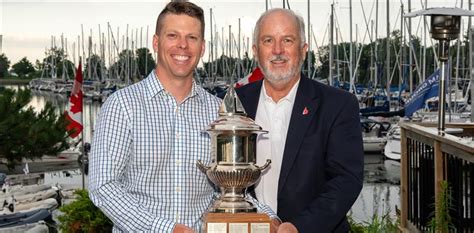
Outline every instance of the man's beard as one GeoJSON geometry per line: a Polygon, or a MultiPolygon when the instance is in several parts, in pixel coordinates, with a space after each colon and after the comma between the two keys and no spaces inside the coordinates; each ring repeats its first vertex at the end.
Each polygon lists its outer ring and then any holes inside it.
{"type": "MultiPolygon", "coordinates": [[[[272,70],[268,69],[269,65],[262,65],[259,61],[259,65],[263,72],[266,80],[273,84],[285,84],[289,82],[292,78],[293,77],[297,75],[300,71],[299,67],[301,67],[303,61],[301,60],[297,66],[293,66],[289,69],[283,72],[273,72],[272,70]]],[[[289,60],[288,57],[281,55],[275,55],[270,59],[269,63],[273,62],[274,61],[283,61],[287,62],[289,60]]]]}

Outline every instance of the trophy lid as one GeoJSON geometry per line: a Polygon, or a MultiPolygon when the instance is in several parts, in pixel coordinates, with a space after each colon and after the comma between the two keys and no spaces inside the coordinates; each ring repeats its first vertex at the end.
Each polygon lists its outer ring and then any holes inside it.
{"type": "Polygon", "coordinates": [[[253,120],[247,116],[244,108],[232,85],[228,89],[226,94],[220,106],[218,119],[213,122],[208,126],[207,131],[245,131],[262,132],[266,132],[253,120]]]}

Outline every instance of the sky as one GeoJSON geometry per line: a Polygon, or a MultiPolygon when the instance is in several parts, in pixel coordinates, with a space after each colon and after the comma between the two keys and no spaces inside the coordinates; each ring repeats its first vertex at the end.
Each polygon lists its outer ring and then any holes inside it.
{"type": "MultiPolygon", "coordinates": [[[[37,59],[42,60],[45,56],[46,49],[51,47],[53,37],[57,46],[63,45],[67,50],[69,59],[75,62],[82,51],[78,51],[78,44],[82,44],[80,37],[83,31],[87,47],[87,37],[92,35],[95,51],[99,51],[99,31],[104,34],[107,40],[107,23],[118,41],[125,38],[128,26],[129,38],[135,40],[135,43],[151,48],[151,39],[155,26],[156,17],[168,1],[162,0],[151,1],[109,0],[0,0],[0,34],[3,38],[0,49],[8,57],[12,65],[24,57],[33,62],[37,59]]],[[[229,34],[229,24],[235,37],[238,35],[238,23],[240,18],[242,45],[247,42],[248,37],[251,44],[253,27],[260,14],[266,10],[266,0],[196,0],[192,2],[202,7],[205,13],[206,25],[206,40],[210,42],[210,8],[213,12],[213,27],[227,38],[229,34]]],[[[311,0],[309,6],[312,31],[312,48],[328,43],[328,37],[327,33],[329,21],[331,3],[335,4],[335,13],[340,29],[340,40],[349,41],[349,0],[311,0]]],[[[353,40],[368,42],[369,38],[366,34],[367,28],[364,18],[364,13],[370,25],[370,20],[375,20],[375,0],[352,0],[353,40]]],[[[408,0],[389,0],[390,6],[390,20],[392,30],[399,27],[399,16],[401,2],[407,10],[408,0]]],[[[386,0],[379,0],[378,37],[386,37],[386,0]]],[[[306,23],[308,22],[308,2],[304,0],[288,0],[291,9],[302,15],[306,23]]],[[[463,0],[427,0],[428,7],[460,7],[463,0]]],[[[283,7],[283,0],[267,0],[268,8],[283,7]]],[[[422,9],[421,4],[424,0],[412,0],[412,11],[422,9]]],[[[417,18],[413,22],[413,31],[418,31],[421,36],[421,27],[417,18]]],[[[242,47],[242,53],[248,50],[251,55],[251,47],[242,47]]],[[[203,60],[207,61],[209,56],[207,47],[203,60]]],[[[467,10],[467,0],[464,0],[463,8],[467,10]]],[[[217,53],[221,54],[222,43],[217,53]]]]}

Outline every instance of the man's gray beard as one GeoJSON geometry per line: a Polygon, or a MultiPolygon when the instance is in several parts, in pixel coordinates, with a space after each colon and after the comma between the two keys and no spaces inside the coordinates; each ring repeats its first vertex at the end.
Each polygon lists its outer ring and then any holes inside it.
{"type": "Polygon", "coordinates": [[[301,70],[297,68],[302,66],[303,61],[301,61],[298,67],[293,67],[287,71],[288,72],[278,74],[274,73],[265,67],[259,64],[259,66],[262,71],[264,75],[266,80],[273,84],[287,84],[291,79],[297,75],[300,71],[301,70]]]}

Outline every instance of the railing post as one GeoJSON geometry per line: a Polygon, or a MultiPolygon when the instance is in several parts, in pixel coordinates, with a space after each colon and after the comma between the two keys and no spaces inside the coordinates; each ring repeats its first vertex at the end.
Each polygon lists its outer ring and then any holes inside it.
{"type": "Polygon", "coordinates": [[[401,188],[401,209],[400,224],[403,230],[407,228],[408,210],[408,193],[407,189],[408,185],[408,161],[407,144],[406,131],[407,130],[402,127],[401,128],[401,178],[400,176],[401,185],[400,190],[401,188]]]}
{"type": "MultiPolygon", "coordinates": [[[[441,142],[435,139],[434,144],[434,158],[435,180],[434,184],[435,202],[435,216],[436,220],[440,219],[440,207],[438,203],[442,203],[440,202],[441,192],[441,183],[444,179],[444,167],[443,160],[444,162],[443,153],[441,149],[441,142]]],[[[442,232],[442,230],[438,230],[435,232],[442,232]]]]}

